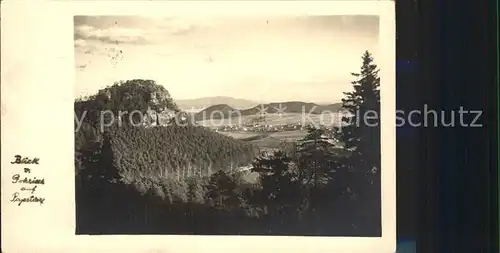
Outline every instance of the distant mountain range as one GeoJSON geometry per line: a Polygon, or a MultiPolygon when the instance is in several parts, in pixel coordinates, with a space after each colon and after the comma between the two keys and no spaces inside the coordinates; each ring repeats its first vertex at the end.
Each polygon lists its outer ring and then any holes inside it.
{"type": "Polygon", "coordinates": [[[215,97],[206,97],[194,99],[175,100],[176,103],[181,110],[190,112],[194,111],[198,112],[211,106],[224,104],[236,109],[245,109],[253,107],[263,102],[259,102],[243,99],[241,99],[223,96],[217,96],[215,97]]]}
{"type": "Polygon", "coordinates": [[[309,103],[297,101],[292,101],[288,102],[260,104],[250,108],[241,110],[234,108],[227,104],[221,104],[213,105],[199,112],[195,113],[195,119],[199,120],[211,118],[212,119],[229,118],[232,114],[233,116],[240,115],[244,116],[253,115],[257,115],[264,112],[272,114],[279,113],[301,113],[320,114],[324,112],[339,112],[342,106],[342,103],[337,103],[325,105],[320,105],[313,103],[309,103]]]}
{"type": "Polygon", "coordinates": [[[270,113],[274,113],[280,109],[280,103],[282,108],[286,107],[285,112],[290,113],[301,113],[303,106],[308,112],[315,106],[319,107],[310,113],[320,113],[325,110],[334,111],[341,107],[341,103],[326,104],[299,102],[301,101],[295,101],[267,103],[263,101],[255,101],[224,96],[217,96],[213,97],[206,97],[194,99],[185,99],[175,100],[176,103],[181,110],[192,113],[195,112],[197,113],[203,110],[224,112],[229,111],[239,110],[245,115],[251,115],[260,112],[260,106],[268,107],[267,112],[270,113]]]}

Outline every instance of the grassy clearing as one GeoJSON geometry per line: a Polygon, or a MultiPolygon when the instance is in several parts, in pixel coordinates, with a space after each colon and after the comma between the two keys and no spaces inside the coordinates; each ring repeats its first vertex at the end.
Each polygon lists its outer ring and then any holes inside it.
{"type": "MultiPolygon", "coordinates": [[[[274,125],[295,124],[299,123],[304,125],[313,124],[321,124],[329,126],[332,125],[336,125],[340,122],[340,118],[339,114],[324,114],[316,115],[318,114],[296,113],[287,113],[282,115],[272,114],[266,115],[264,120],[258,123],[266,125],[274,125]]],[[[251,115],[247,116],[237,117],[222,119],[218,119],[199,121],[198,123],[207,127],[217,127],[235,125],[240,125],[252,122],[254,120],[260,116],[257,115],[251,115]]]]}
{"type": "Polygon", "coordinates": [[[263,136],[263,133],[245,132],[218,132],[220,133],[227,136],[237,139],[242,140],[259,137],[259,136],[263,136]]]}
{"type": "Polygon", "coordinates": [[[246,141],[261,148],[269,148],[273,149],[282,147],[282,142],[288,142],[300,140],[306,136],[307,132],[303,131],[286,131],[284,132],[261,133],[245,132],[219,132],[222,134],[237,139],[246,141]]]}
{"type": "Polygon", "coordinates": [[[272,133],[268,136],[271,138],[272,138],[285,141],[296,141],[303,138],[307,135],[307,132],[305,131],[287,131],[283,132],[278,132],[272,133]]]}
{"type": "Polygon", "coordinates": [[[251,141],[248,142],[250,143],[257,146],[261,148],[267,148],[274,149],[282,147],[282,141],[278,139],[270,138],[269,137],[267,138],[259,139],[251,141]]]}

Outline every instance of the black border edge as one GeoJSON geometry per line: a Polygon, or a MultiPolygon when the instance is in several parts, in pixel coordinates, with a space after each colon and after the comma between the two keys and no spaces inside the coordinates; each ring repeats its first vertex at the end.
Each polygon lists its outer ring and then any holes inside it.
{"type": "MultiPolygon", "coordinates": [[[[427,104],[429,108],[449,112],[462,106],[467,110],[483,110],[481,120],[482,128],[452,127],[422,128],[419,194],[419,230],[417,252],[499,252],[498,163],[498,114],[497,39],[497,24],[496,1],[419,1],[420,61],[421,104],[427,104]]],[[[474,120],[472,114],[468,121],[474,120]]]]}
{"type": "MultiPolygon", "coordinates": [[[[437,135],[435,129],[421,128],[420,133],[421,137],[419,145],[420,152],[419,171],[418,175],[419,181],[418,186],[418,205],[417,207],[419,215],[417,218],[418,229],[416,249],[419,252],[433,253],[439,251],[437,250],[439,239],[436,224],[436,208],[438,205],[438,199],[436,194],[437,178],[434,167],[434,158],[437,135]]],[[[436,5],[433,1],[418,1],[418,21],[419,44],[418,48],[419,58],[419,69],[420,99],[420,104],[427,104],[432,106],[435,99],[434,89],[437,88],[433,85],[438,83],[437,73],[439,73],[439,64],[438,50],[436,46],[439,42],[439,35],[436,24],[438,17],[436,5]]]]}
{"type": "Polygon", "coordinates": [[[498,203],[500,198],[499,177],[499,143],[498,143],[500,131],[499,121],[500,113],[499,102],[500,98],[499,81],[498,73],[499,63],[499,43],[498,38],[499,20],[498,16],[499,0],[484,1],[486,6],[482,7],[489,13],[486,14],[484,31],[489,37],[485,42],[485,54],[490,57],[488,67],[491,75],[488,75],[488,82],[491,88],[487,94],[489,103],[488,118],[488,123],[491,127],[488,129],[489,141],[489,159],[488,163],[489,171],[490,199],[490,214],[489,231],[491,248],[491,252],[500,252],[500,208],[498,203]]]}
{"type": "MultiPolygon", "coordinates": [[[[403,243],[415,241],[417,230],[416,226],[417,210],[417,187],[418,179],[416,174],[418,171],[418,142],[419,138],[417,129],[411,129],[407,127],[397,127],[396,149],[397,187],[397,235],[398,243],[403,243]]],[[[417,93],[419,93],[417,79],[418,75],[416,65],[418,55],[417,8],[415,1],[396,1],[396,64],[397,68],[396,77],[396,109],[402,111],[409,111],[417,108],[419,104],[417,93]]]]}

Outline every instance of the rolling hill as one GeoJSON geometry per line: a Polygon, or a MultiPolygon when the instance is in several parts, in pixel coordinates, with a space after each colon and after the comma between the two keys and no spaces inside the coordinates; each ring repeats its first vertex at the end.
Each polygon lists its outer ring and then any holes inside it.
{"type": "Polygon", "coordinates": [[[324,105],[320,105],[313,103],[309,103],[296,101],[261,104],[248,109],[238,110],[226,104],[222,104],[211,106],[195,114],[195,120],[210,119],[219,119],[223,116],[227,118],[233,115],[233,117],[239,115],[244,116],[257,115],[263,112],[272,114],[285,113],[301,113],[320,114],[324,112],[338,112],[341,108],[343,104],[339,103],[324,105]],[[213,118],[209,118],[211,114],[213,118]]]}
{"type": "Polygon", "coordinates": [[[243,110],[241,112],[242,115],[253,115],[261,113],[263,109],[267,113],[303,113],[320,114],[325,111],[337,112],[341,107],[341,103],[336,104],[324,105],[320,105],[313,103],[309,103],[297,101],[292,101],[288,102],[278,102],[265,104],[261,104],[249,109],[243,110]]]}
{"type": "Polygon", "coordinates": [[[207,108],[214,105],[225,104],[233,108],[242,109],[246,109],[255,106],[259,104],[259,102],[249,100],[245,99],[241,99],[223,96],[218,96],[214,97],[206,97],[193,99],[189,99],[175,100],[176,104],[178,105],[181,110],[187,111],[196,110],[197,112],[207,108]]]}
{"type": "Polygon", "coordinates": [[[214,105],[207,108],[195,114],[195,120],[200,121],[200,120],[209,119],[218,119],[231,117],[236,112],[238,112],[238,110],[226,104],[217,104],[219,105],[214,105]]]}

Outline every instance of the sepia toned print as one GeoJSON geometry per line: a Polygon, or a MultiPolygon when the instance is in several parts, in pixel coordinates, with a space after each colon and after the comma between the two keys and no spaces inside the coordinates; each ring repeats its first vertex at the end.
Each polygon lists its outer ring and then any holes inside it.
{"type": "Polygon", "coordinates": [[[184,1],[50,1],[32,2],[2,1],[2,20],[2,151],[2,250],[9,252],[246,252],[310,252],[394,252],[396,248],[395,163],[395,90],[394,1],[184,1]]]}
{"type": "Polygon", "coordinates": [[[76,199],[77,234],[148,234],[346,236],[381,237],[380,134],[378,119],[365,113],[380,111],[380,81],[377,63],[379,18],[375,16],[329,15],[324,16],[254,17],[218,17],[196,18],[117,16],[75,16],[74,36],[76,68],[75,133],[76,199]]]}

